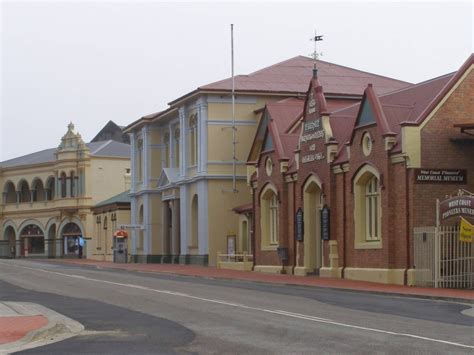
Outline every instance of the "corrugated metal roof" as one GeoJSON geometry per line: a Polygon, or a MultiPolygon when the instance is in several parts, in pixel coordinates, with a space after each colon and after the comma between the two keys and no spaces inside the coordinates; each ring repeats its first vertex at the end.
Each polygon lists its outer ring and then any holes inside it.
{"type": "MultiPolygon", "coordinates": [[[[110,140],[106,141],[89,143],[85,144],[90,150],[92,156],[102,157],[130,157],[131,153],[130,145],[119,142],[110,140]]],[[[5,168],[20,166],[24,166],[45,163],[54,162],[56,159],[55,154],[57,147],[48,149],[4,161],[0,163],[0,167],[5,168]]]]}
{"type": "Polygon", "coordinates": [[[100,202],[95,205],[94,207],[98,207],[119,203],[130,203],[131,199],[130,198],[130,190],[127,190],[110,198],[100,202]]]}

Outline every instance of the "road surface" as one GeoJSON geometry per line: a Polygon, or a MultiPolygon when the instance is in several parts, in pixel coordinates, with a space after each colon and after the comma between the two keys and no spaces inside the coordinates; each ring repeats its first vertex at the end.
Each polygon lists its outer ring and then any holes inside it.
{"type": "Polygon", "coordinates": [[[473,308],[469,304],[370,294],[301,286],[274,285],[241,281],[230,281],[115,270],[102,270],[85,266],[56,264],[37,260],[0,260],[0,301],[36,302],[61,313],[83,324],[86,330],[79,336],[61,342],[21,352],[25,354],[207,354],[440,354],[472,354],[474,350],[474,318],[460,312],[473,308]]]}

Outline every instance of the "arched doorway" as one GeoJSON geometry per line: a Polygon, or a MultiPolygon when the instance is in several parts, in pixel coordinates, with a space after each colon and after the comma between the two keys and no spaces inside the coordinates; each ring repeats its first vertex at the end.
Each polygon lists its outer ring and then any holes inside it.
{"type": "Polygon", "coordinates": [[[5,229],[3,239],[8,242],[8,249],[4,253],[5,256],[10,256],[8,257],[15,258],[16,256],[16,236],[15,229],[11,226],[7,226],[5,229]]]}
{"type": "Polygon", "coordinates": [[[20,232],[20,239],[21,255],[25,257],[32,256],[44,255],[45,251],[45,246],[44,233],[38,225],[34,224],[27,224],[20,232]]]}
{"type": "Polygon", "coordinates": [[[64,256],[68,256],[77,257],[79,256],[79,239],[82,235],[81,228],[77,224],[73,222],[68,222],[62,229],[61,233],[61,237],[63,241],[64,249],[64,256]]]}
{"type": "Polygon", "coordinates": [[[311,178],[305,183],[303,191],[304,213],[304,265],[306,273],[318,273],[321,266],[321,254],[322,246],[320,230],[321,191],[320,184],[316,178],[311,178]]]}

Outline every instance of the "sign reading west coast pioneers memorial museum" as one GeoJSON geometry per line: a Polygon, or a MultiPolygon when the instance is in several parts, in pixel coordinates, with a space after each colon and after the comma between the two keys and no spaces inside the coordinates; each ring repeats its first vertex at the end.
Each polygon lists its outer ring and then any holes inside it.
{"type": "Polygon", "coordinates": [[[464,169],[434,169],[428,168],[426,169],[414,169],[415,173],[415,183],[424,183],[428,184],[432,183],[449,184],[467,184],[467,171],[464,169]]]}
{"type": "Polygon", "coordinates": [[[443,221],[449,218],[459,216],[474,217],[474,196],[456,196],[441,202],[439,206],[441,220],[443,221]]]}

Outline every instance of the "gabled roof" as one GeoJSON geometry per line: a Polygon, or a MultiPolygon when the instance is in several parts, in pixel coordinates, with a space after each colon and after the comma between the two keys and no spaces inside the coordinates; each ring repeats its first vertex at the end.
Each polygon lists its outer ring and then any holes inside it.
{"type": "Polygon", "coordinates": [[[178,177],[179,169],[177,168],[163,168],[163,169],[160,176],[158,180],[157,187],[160,188],[167,187],[172,185],[177,181],[178,177]]]}
{"type": "Polygon", "coordinates": [[[118,125],[110,119],[107,123],[97,134],[91,141],[91,143],[94,142],[103,141],[111,139],[123,143],[130,144],[130,140],[128,135],[123,132],[123,127],[118,125]]]}
{"type": "MultiPolygon", "coordinates": [[[[375,93],[371,84],[370,83],[364,92],[364,95],[362,101],[359,106],[359,109],[356,117],[355,124],[355,128],[361,127],[360,119],[365,107],[372,109],[371,110],[373,114],[376,125],[380,132],[381,136],[394,136],[397,134],[392,131],[385,115],[384,110],[378,98],[375,93]]],[[[353,130],[350,140],[352,142],[355,130],[353,130]]]]}
{"type": "MultiPolygon", "coordinates": [[[[364,97],[368,99],[375,109],[376,122],[383,133],[394,135],[396,138],[396,143],[390,152],[396,153],[401,151],[401,141],[400,134],[402,125],[420,125],[455,84],[474,63],[474,55],[471,55],[458,71],[425,81],[407,88],[390,93],[377,96],[370,86],[366,89],[364,97]]],[[[347,153],[344,144],[350,140],[353,134],[353,130],[357,128],[357,120],[361,110],[360,103],[355,105],[333,112],[330,119],[335,137],[339,144],[339,153],[334,163],[339,163],[347,161],[347,153]]]]}
{"type": "Polygon", "coordinates": [[[264,140],[267,135],[271,135],[273,142],[274,148],[279,159],[283,159],[292,160],[299,135],[299,132],[289,133],[286,131],[293,126],[295,121],[301,117],[303,110],[304,100],[296,98],[289,98],[276,102],[270,103],[266,105],[261,119],[248,157],[246,162],[256,162],[259,158],[261,152],[262,152],[264,140]]]}

